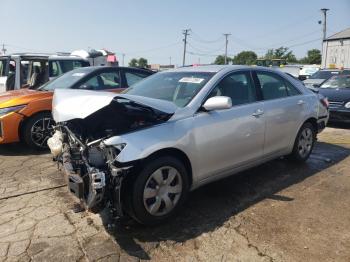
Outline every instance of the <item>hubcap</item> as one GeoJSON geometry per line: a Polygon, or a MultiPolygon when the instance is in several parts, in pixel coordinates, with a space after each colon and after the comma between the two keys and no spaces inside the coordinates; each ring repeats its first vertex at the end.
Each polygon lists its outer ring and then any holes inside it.
{"type": "Polygon", "coordinates": [[[172,167],[166,166],[160,168],[153,172],[147,181],[145,185],[143,196],[144,205],[147,211],[152,215],[156,216],[160,216],[168,214],[176,205],[180,198],[182,191],[182,180],[181,176],[177,170],[172,167]]]}
{"type": "Polygon", "coordinates": [[[46,143],[47,141],[53,134],[54,129],[53,128],[54,121],[50,118],[44,118],[40,119],[34,123],[31,129],[31,138],[34,144],[39,147],[43,148],[47,147],[46,143]]]}
{"type": "Polygon", "coordinates": [[[313,133],[311,129],[309,128],[305,128],[301,133],[298,144],[298,149],[300,156],[304,158],[305,157],[309,154],[312,148],[313,142],[313,133]]]}

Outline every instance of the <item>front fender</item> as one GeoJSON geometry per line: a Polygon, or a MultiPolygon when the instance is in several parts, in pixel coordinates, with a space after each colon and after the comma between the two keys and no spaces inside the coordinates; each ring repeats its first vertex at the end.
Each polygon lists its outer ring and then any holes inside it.
{"type": "Polygon", "coordinates": [[[188,131],[190,129],[191,121],[179,120],[180,121],[167,122],[159,125],[144,129],[118,136],[112,137],[103,141],[106,146],[115,146],[119,144],[124,144],[126,145],[117,157],[117,161],[122,163],[134,161],[143,159],[160,150],[166,148],[175,148],[186,152],[193,144],[193,138],[192,140],[188,131]]]}

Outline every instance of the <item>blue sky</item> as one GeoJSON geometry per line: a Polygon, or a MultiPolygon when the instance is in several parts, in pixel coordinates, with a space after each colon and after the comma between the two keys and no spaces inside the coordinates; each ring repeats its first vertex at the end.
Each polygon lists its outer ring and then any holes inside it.
{"type": "Polygon", "coordinates": [[[121,53],[125,53],[125,64],[133,57],[146,57],[150,63],[168,64],[171,56],[172,63],[181,64],[183,51],[182,30],[186,28],[192,29],[189,41],[187,63],[210,63],[215,59],[215,55],[224,53],[224,42],[223,33],[231,33],[229,40],[228,53],[233,55],[242,50],[252,50],[262,55],[270,48],[276,48],[283,45],[291,48],[298,58],[304,56],[309,48],[321,48],[322,26],[317,23],[322,17],[319,9],[325,7],[330,9],[328,16],[328,36],[350,26],[350,0],[296,0],[292,1],[274,0],[215,1],[201,0],[153,0],[123,1],[101,0],[97,1],[69,0],[58,0],[54,1],[40,0],[25,1],[21,0],[1,0],[1,17],[0,44],[5,43],[8,52],[29,51],[43,52],[64,51],[92,48],[106,48],[117,53],[121,61],[121,53]]]}

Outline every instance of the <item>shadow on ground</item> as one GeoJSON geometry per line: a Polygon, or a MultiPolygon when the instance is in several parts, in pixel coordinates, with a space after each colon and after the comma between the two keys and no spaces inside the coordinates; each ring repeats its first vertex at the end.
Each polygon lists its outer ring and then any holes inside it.
{"type": "Polygon", "coordinates": [[[340,129],[350,129],[350,124],[348,123],[328,123],[327,126],[330,127],[340,129]]]}
{"type": "Polygon", "coordinates": [[[13,143],[9,144],[4,144],[0,145],[0,155],[7,156],[19,156],[36,155],[40,155],[49,153],[49,150],[37,150],[33,149],[26,145],[22,143],[13,143]]]}
{"type": "Polygon", "coordinates": [[[350,149],[331,144],[323,143],[317,143],[314,151],[310,158],[306,163],[301,165],[293,163],[285,159],[281,159],[275,160],[223,180],[210,184],[192,192],[184,207],[177,217],[162,225],[155,227],[147,227],[133,223],[127,225],[124,223],[119,223],[112,229],[106,226],[112,221],[107,214],[102,214],[102,218],[108,232],[112,235],[123,250],[130,255],[146,260],[150,259],[149,251],[161,241],[171,240],[177,242],[183,242],[187,240],[192,239],[204,233],[212,231],[221,226],[233,216],[262,200],[268,198],[280,201],[293,201],[294,199],[278,194],[278,192],[294,184],[299,183],[305,179],[316,174],[320,171],[329,167],[345,159],[350,153],[350,149]]]}

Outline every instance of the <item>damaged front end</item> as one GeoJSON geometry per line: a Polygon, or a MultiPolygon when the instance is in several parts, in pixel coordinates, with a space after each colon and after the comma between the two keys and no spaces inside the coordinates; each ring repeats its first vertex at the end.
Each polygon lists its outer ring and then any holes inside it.
{"type": "Polygon", "coordinates": [[[136,163],[118,163],[117,157],[121,151],[125,148],[126,144],[105,145],[104,141],[110,137],[117,136],[149,127],[166,121],[170,118],[172,114],[168,112],[164,112],[140,103],[136,103],[128,98],[118,96],[108,101],[106,101],[107,105],[101,104],[97,110],[82,118],[79,114],[75,116],[70,112],[71,116],[62,120],[62,115],[59,111],[60,105],[59,99],[54,99],[54,109],[53,114],[57,124],[55,133],[48,141],[49,147],[55,160],[61,164],[67,177],[69,190],[79,199],[85,208],[90,210],[95,211],[106,205],[112,208],[118,217],[123,215],[123,209],[124,193],[127,189],[123,181],[131,178],[136,169],[136,163]]]}

